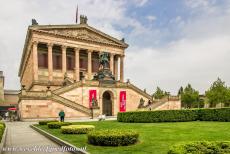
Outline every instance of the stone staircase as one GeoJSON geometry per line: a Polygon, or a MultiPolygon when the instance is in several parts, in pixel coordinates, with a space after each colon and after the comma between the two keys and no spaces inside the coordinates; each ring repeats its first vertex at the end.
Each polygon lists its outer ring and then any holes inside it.
{"type": "Polygon", "coordinates": [[[130,83],[126,85],[128,86],[127,87],[142,95],[144,96],[150,100],[152,100],[152,96],[145,92],[139,88],[130,83]]]}
{"type": "Polygon", "coordinates": [[[63,97],[57,95],[53,93],[52,94],[50,98],[52,100],[56,102],[58,102],[75,110],[79,111],[88,115],[91,115],[91,110],[88,108],[84,106],[70,100],[63,97]]]}
{"type": "Polygon", "coordinates": [[[55,95],[61,94],[65,92],[73,89],[79,87],[83,85],[81,81],[79,81],[74,83],[73,83],[69,85],[59,88],[51,92],[55,94],[57,94],[55,95]]]}
{"type": "Polygon", "coordinates": [[[49,91],[46,92],[42,91],[27,91],[23,90],[19,95],[19,98],[22,99],[32,99],[33,101],[33,99],[37,100],[35,99],[42,100],[48,100],[46,99],[52,100],[58,103],[62,104],[71,108],[75,110],[79,111],[88,115],[91,115],[91,110],[88,108],[84,106],[70,100],[60,96],[53,92],[49,91]]]}

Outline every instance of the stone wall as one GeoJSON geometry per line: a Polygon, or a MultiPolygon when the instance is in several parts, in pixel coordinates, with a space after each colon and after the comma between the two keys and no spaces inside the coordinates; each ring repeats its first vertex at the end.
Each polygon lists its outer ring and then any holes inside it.
{"type": "Polygon", "coordinates": [[[3,73],[4,72],[0,71],[0,104],[4,99],[4,78],[3,73]]]}
{"type": "Polygon", "coordinates": [[[89,117],[85,114],[80,112],[63,105],[50,100],[21,100],[19,104],[20,114],[20,116],[21,120],[32,119],[38,119],[49,118],[58,119],[58,113],[61,111],[59,110],[64,110],[65,114],[66,114],[66,118],[74,118],[89,117]]]}
{"type": "Polygon", "coordinates": [[[165,102],[165,103],[160,106],[159,106],[153,110],[174,110],[181,109],[181,101],[179,100],[172,100],[165,102]]]}
{"type": "Polygon", "coordinates": [[[4,95],[5,99],[4,106],[8,106],[13,105],[17,106],[19,98],[17,94],[9,94],[5,93],[5,97],[4,95]]]}
{"type": "Polygon", "coordinates": [[[25,70],[21,77],[21,84],[26,86],[25,87],[27,90],[31,85],[33,81],[33,63],[32,54],[30,54],[26,65],[25,70]]]}
{"type": "Polygon", "coordinates": [[[120,102],[119,97],[120,91],[126,91],[126,111],[132,111],[137,110],[137,108],[139,104],[140,99],[143,98],[147,104],[148,100],[148,99],[140,94],[136,92],[131,89],[127,88],[118,88],[94,87],[79,87],[69,91],[62,94],[60,95],[63,97],[70,100],[82,105],[86,107],[89,107],[89,90],[96,90],[97,92],[97,96],[98,104],[100,108],[100,113],[102,113],[103,95],[104,92],[107,91],[110,93],[113,101],[112,102],[113,108],[112,106],[113,115],[117,115],[117,112],[119,112],[119,108],[120,102]]]}

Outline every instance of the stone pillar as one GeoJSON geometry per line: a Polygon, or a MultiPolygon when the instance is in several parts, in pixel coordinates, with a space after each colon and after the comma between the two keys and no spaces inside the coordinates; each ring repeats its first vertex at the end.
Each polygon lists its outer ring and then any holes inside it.
{"type": "Polygon", "coordinates": [[[80,68],[79,64],[80,62],[79,63],[80,59],[79,56],[80,58],[79,54],[80,50],[79,48],[75,48],[75,79],[76,81],[80,81],[80,68]]]}
{"type": "Polygon", "coordinates": [[[110,53],[110,70],[112,73],[113,75],[114,73],[114,54],[112,53],[110,53]]]}
{"type": "Polygon", "coordinates": [[[33,61],[33,77],[35,81],[38,80],[38,55],[37,51],[38,43],[37,41],[34,41],[32,45],[32,49],[33,61]]]}
{"type": "Polygon", "coordinates": [[[120,58],[120,81],[123,82],[124,82],[124,55],[121,55],[120,58]]]}
{"type": "Polygon", "coordinates": [[[93,51],[92,50],[88,50],[88,79],[91,80],[92,76],[91,78],[92,74],[92,53],[93,51]]]}
{"type": "Polygon", "coordinates": [[[53,44],[51,43],[49,43],[47,44],[48,48],[48,70],[49,78],[48,76],[50,82],[51,81],[53,80],[53,63],[52,50],[53,44]]]}
{"type": "Polygon", "coordinates": [[[66,72],[66,49],[67,47],[66,46],[62,46],[62,67],[63,79],[64,77],[64,76],[66,72]]]}
{"type": "Polygon", "coordinates": [[[114,58],[114,74],[115,80],[118,80],[118,57],[116,55],[114,58]]]}

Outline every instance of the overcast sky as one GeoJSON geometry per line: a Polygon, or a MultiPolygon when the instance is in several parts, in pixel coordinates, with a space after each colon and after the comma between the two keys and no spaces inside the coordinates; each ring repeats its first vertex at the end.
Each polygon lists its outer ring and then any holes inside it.
{"type": "Polygon", "coordinates": [[[0,70],[4,71],[5,79],[5,89],[20,89],[19,77],[17,76],[27,28],[31,23],[31,19],[35,18],[40,25],[53,24],[74,24],[75,19],[76,5],[78,4],[79,10],[79,14],[87,15],[89,25],[107,33],[119,39],[123,37],[130,46],[126,51],[125,64],[125,79],[129,78],[133,83],[142,89],[146,88],[149,93],[153,93],[157,86],[161,87],[164,90],[169,91],[173,94],[177,93],[180,86],[184,86],[191,82],[193,87],[202,93],[209,88],[211,83],[219,77],[230,86],[230,1],[228,0],[126,0],[34,0],[9,0],[5,1],[1,0],[0,3],[0,70]]]}

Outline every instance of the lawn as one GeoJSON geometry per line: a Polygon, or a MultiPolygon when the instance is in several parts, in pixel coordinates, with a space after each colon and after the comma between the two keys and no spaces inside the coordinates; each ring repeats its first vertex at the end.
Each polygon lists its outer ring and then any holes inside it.
{"type": "Polygon", "coordinates": [[[166,154],[170,146],[178,143],[190,141],[205,141],[203,140],[212,141],[230,141],[230,122],[186,122],[164,123],[123,123],[115,121],[103,121],[101,122],[77,122],[74,124],[89,124],[94,125],[97,130],[102,129],[111,129],[115,128],[124,129],[131,129],[137,131],[140,135],[139,139],[139,143],[130,146],[118,147],[108,147],[94,146],[87,143],[87,135],[65,135],[61,134],[60,129],[48,129],[46,125],[44,126],[37,126],[40,128],[78,147],[87,147],[87,151],[93,154],[128,154],[144,154],[148,153],[159,154],[166,154]]]}

